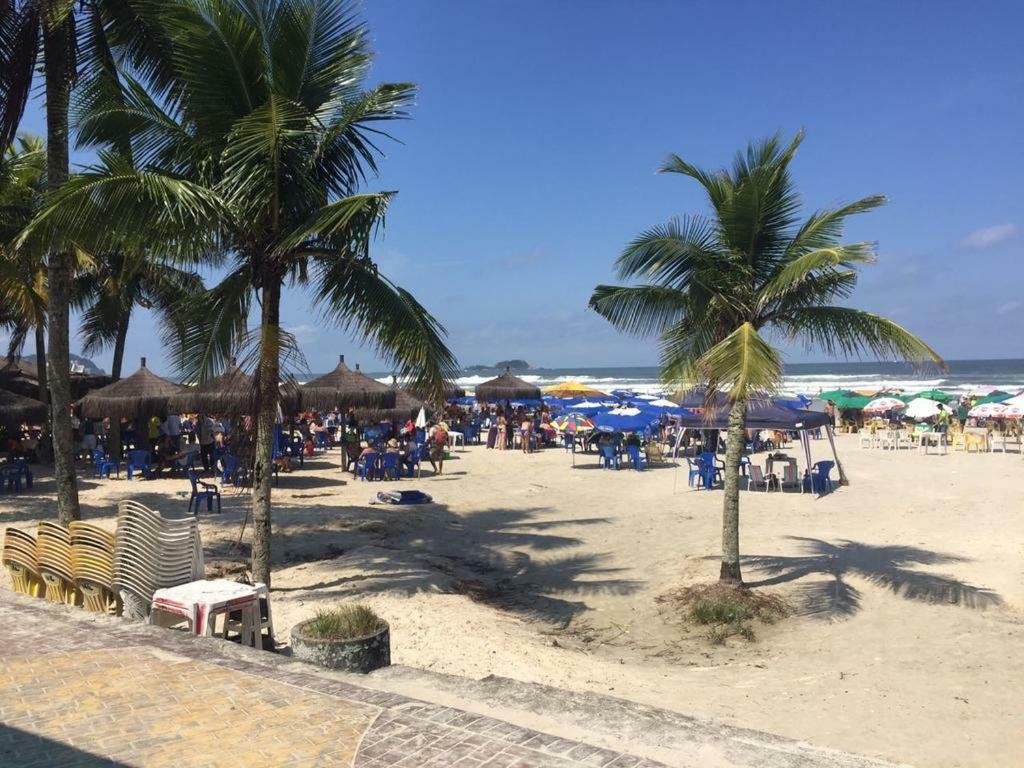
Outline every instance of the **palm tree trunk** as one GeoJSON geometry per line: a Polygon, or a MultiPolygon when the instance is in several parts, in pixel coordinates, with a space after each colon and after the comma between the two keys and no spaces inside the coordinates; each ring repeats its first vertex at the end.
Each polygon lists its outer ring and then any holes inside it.
{"type": "Polygon", "coordinates": [[[274,434],[279,400],[279,319],[281,280],[277,274],[268,274],[264,277],[261,328],[260,365],[257,374],[258,410],[257,414],[252,506],[253,516],[252,572],[254,581],[262,582],[269,587],[271,582],[271,494],[273,475],[274,434]]]}
{"type": "MultiPolygon", "coordinates": [[[[129,312],[125,312],[120,319],[115,340],[111,372],[113,381],[119,381],[122,373],[126,339],[130,318],[129,312]]],[[[111,418],[109,433],[109,451],[115,460],[119,460],[122,456],[120,417],[111,418]]]]}
{"type": "MultiPolygon", "coordinates": [[[[58,509],[58,519],[63,525],[80,517],[71,414],[69,324],[71,277],[71,253],[63,252],[49,254],[48,281],[49,382],[51,397],[51,411],[58,509]]],[[[71,31],[70,17],[60,23],[44,23],[43,34],[47,131],[47,180],[49,189],[54,190],[62,186],[69,177],[68,116],[70,85],[70,69],[71,31]]]]}
{"type": "Polygon", "coordinates": [[[747,409],[747,400],[739,400],[731,405],[729,413],[724,475],[723,539],[722,559],[719,582],[742,585],[739,549],[739,492],[740,464],[746,440],[745,420],[747,409]]]}
{"type": "Polygon", "coordinates": [[[47,376],[46,335],[44,324],[37,322],[34,327],[35,341],[35,348],[38,384],[39,400],[45,403],[49,401],[47,376]]]}

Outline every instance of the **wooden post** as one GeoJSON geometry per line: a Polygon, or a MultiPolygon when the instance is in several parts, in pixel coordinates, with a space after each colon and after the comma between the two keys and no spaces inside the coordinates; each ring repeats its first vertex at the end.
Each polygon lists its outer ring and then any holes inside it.
{"type": "Polygon", "coordinates": [[[834,441],[833,428],[831,424],[826,424],[826,430],[833,454],[839,476],[840,485],[847,486],[850,484],[837,453],[836,446],[834,441]]]}

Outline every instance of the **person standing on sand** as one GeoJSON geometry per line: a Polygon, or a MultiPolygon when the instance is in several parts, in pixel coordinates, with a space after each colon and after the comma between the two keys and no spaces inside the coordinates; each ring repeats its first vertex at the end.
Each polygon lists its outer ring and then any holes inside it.
{"type": "Polygon", "coordinates": [[[499,409],[497,421],[497,446],[500,451],[506,450],[507,446],[506,441],[507,421],[503,412],[499,409]]]}
{"type": "Polygon", "coordinates": [[[836,406],[833,400],[829,399],[825,407],[825,412],[828,417],[830,423],[834,426],[839,426],[837,422],[836,415],[837,415],[836,406]]]}
{"type": "Polygon", "coordinates": [[[520,430],[522,453],[531,453],[531,437],[533,429],[532,421],[523,413],[523,419],[521,423],[520,430]]]}
{"type": "Polygon", "coordinates": [[[439,475],[443,473],[443,466],[444,456],[448,441],[448,433],[443,421],[433,428],[430,435],[429,460],[434,471],[439,475]]]}
{"type": "Polygon", "coordinates": [[[211,472],[213,465],[213,457],[215,440],[213,419],[208,414],[198,414],[198,432],[201,458],[205,474],[211,472]]]}

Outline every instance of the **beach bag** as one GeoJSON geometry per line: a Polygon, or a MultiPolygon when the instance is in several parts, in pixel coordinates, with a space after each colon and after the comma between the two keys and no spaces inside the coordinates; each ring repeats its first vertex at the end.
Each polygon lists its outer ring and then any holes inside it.
{"type": "Polygon", "coordinates": [[[403,490],[401,491],[384,491],[377,494],[378,501],[385,503],[397,505],[407,505],[432,503],[432,496],[418,490],[403,490]]]}

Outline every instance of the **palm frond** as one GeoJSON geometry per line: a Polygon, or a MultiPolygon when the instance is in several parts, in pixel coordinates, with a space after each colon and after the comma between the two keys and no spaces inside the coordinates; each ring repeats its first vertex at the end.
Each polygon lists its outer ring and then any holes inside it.
{"type": "Polygon", "coordinates": [[[642,336],[658,333],[679,322],[689,307],[684,295],[677,289],[654,285],[622,286],[597,285],[590,299],[588,306],[622,332],[642,336]]]}
{"type": "Polygon", "coordinates": [[[905,329],[890,320],[870,312],[839,306],[809,306],[791,310],[775,318],[774,322],[792,339],[805,341],[807,347],[819,349],[831,355],[846,357],[856,357],[868,353],[885,360],[896,358],[918,363],[930,362],[945,367],[942,358],[927,344],[905,329]]]}
{"type": "Polygon", "coordinates": [[[442,399],[446,383],[456,378],[459,370],[455,358],[446,345],[444,328],[409,292],[395,285],[378,273],[375,266],[366,260],[343,257],[321,257],[316,259],[317,281],[317,300],[325,319],[369,342],[400,378],[409,382],[409,386],[427,397],[442,399]]]}
{"type": "Polygon", "coordinates": [[[807,219],[794,236],[787,250],[787,257],[794,258],[808,251],[832,246],[842,235],[846,220],[852,216],[868,212],[886,204],[887,200],[884,195],[872,195],[840,207],[815,212],[807,219]]]}
{"type": "Polygon", "coordinates": [[[873,243],[855,243],[828,247],[822,247],[797,256],[781,266],[758,292],[758,311],[794,292],[800,290],[804,283],[815,277],[863,264],[869,264],[875,261],[874,247],[873,243]]]}
{"type": "Polygon", "coordinates": [[[742,324],[720,342],[705,352],[693,365],[701,381],[712,382],[728,390],[729,398],[736,400],[746,399],[754,394],[770,392],[777,388],[782,378],[782,363],[777,351],[768,344],[750,322],[742,324]]]}
{"type": "Polygon", "coordinates": [[[707,220],[701,217],[674,218],[665,224],[656,226],[642,233],[629,244],[615,263],[616,271],[620,279],[643,279],[679,289],[684,289],[696,270],[704,266],[719,255],[714,226],[707,220]]]}
{"type": "Polygon", "coordinates": [[[20,8],[11,0],[0,0],[0,150],[5,149],[15,138],[30,95],[39,48],[39,38],[42,20],[42,2],[24,2],[20,8]]]}

